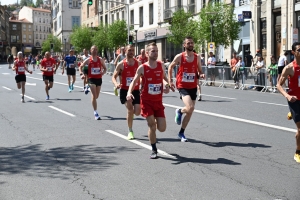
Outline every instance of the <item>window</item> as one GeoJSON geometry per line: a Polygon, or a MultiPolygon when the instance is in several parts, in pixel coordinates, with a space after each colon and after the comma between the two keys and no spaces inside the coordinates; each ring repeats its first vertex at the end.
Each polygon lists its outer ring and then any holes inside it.
{"type": "MultiPolygon", "coordinates": [[[[267,29],[266,25],[267,25],[266,23],[266,21],[267,23],[266,18],[261,18],[261,45],[262,49],[266,49],[267,47],[267,29]]],[[[248,21],[249,26],[248,24],[248,27],[247,32],[248,30],[250,34],[250,24],[248,21]]]]}
{"type": "Polygon", "coordinates": [[[142,27],[143,27],[143,7],[140,7],[139,10],[139,26],[142,27]]]}
{"type": "Polygon", "coordinates": [[[13,24],[12,26],[12,30],[17,30],[17,24],[13,24]]]}
{"type": "Polygon", "coordinates": [[[41,23],[41,18],[39,18],[39,22],[41,23]]]}
{"type": "Polygon", "coordinates": [[[36,26],[36,31],[38,31],[38,26],[36,26]]]}
{"type": "Polygon", "coordinates": [[[40,39],[42,39],[42,34],[40,34],[40,39]]]}
{"type": "Polygon", "coordinates": [[[45,23],[45,19],[43,19],[43,23],[45,23]]]}
{"type": "Polygon", "coordinates": [[[23,26],[23,31],[26,31],[26,24],[21,25],[23,26]]]}
{"type": "Polygon", "coordinates": [[[80,17],[78,16],[72,16],[72,27],[76,26],[74,25],[80,26],[80,17]]]}
{"type": "Polygon", "coordinates": [[[41,31],[41,25],[40,27],[40,33],[41,31]]]}
{"type": "Polygon", "coordinates": [[[177,3],[177,7],[182,7],[182,0],[177,0],[176,3],[177,3]]]}
{"type": "Polygon", "coordinates": [[[105,15],[105,24],[108,24],[108,17],[109,16],[105,15]]]}
{"type": "Polygon", "coordinates": [[[31,27],[32,29],[31,25],[28,25],[29,32],[30,30],[31,32],[31,27]]]}
{"type": "Polygon", "coordinates": [[[122,20],[125,20],[125,13],[126,12],[122,11],[122,20]]]}
{"type": "Polygon", "coordinates": [[[153,10],[153,3],[152,3],[150,4],[149,5],[149,23],[150,25],[153,24],[153,19],[154,15],[153,10]]]}
{"type": "Polygon", "coordinates": [[[89,5],[87,3],[87,18],[89,18],[89,5]]]}
{"type": "Polygon", "coordinates": [[[44,33],[44,41],[46,39],[46,35],[44,33]]]}
{"type": "Polygon", "coordinates": [[[36,39],[38,39],[38,34],[36,34],[36,39]]]}
{"type": "Polygon", "coordinates": [[[23,35],[23,42],[27,42],[26,39],[26,35],[23,35]]]}
{"type": "Polygon", "coordinates": [[[130,0],[130,3],[133,3],[134,1],[135,0],[130,0]]]}
{"type": "Polygon", "coordinates": [[[31,35],[28,35],[29,40],[27,41],[30,43],[32,43],[32,40],[31,35]]]}
{"type": "Polygon", "coordinates": [[[45,25],[44,28],[44,33],[46,30],[45,29],[45,25]]]}
{"type": "Polygon", "coordinates": [[[61,16],[59,16],[58,21],[58,28],[61,28],[61,16]]]}
{"type": "Polygon", "coordinates": [[[169,9],[170,7],[170,0],[165,0],[165,9],[169,9]]]}
{"type": "Polygon", "coordinates": [[[111,17],[112,23],[114,23],[114,14],[112,14],[111,17]]]}
{"type": "Polygon", "coordinates": [[[19,40],[19,36],[13,35],[11,35],[11,42],[14,43],[18,42],[19,40]]]}
{"type": "Polygon", "coordinates": [[[134,24],[134,10],[131,10],[130,13],[130,23],[133,24],[134,24]]]}
{"type": "Polygon", "coordinates": [[[119,11],[116,15],[116,20],[120,20],[119,15],[119,11]]]}
{"type": "Polygon", "coordinates": [[[78,7],[78,0],[73,0],[73,5],[72,3],[73,7],[76,7],[74,8],[78,7]]]}
{"type": "Polygon", "coordinates": [[[195,4],[195,0],[189,0],[188,11],[192,13],[192,14],[196,13],[196,10],[195,7],[196,9],[195,4]]]}

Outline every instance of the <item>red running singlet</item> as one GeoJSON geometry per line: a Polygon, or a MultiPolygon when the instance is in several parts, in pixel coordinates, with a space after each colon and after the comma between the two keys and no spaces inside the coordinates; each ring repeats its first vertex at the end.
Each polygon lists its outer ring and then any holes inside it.
{"type": "Polygon", "coordinates": [[[289,90],[288,94],[294,96],[296,96],[300,101],[300,66],[295,62],[297,61],[293,61],[294,74],[293,76],[289,76],[288,81],[289,79],[289,90]]]}
{"type": "Polygon", "coordinates": [[[194,53],[194,58],[192,62],[187,62],[186,57],[185,59],[186,52],[183,52],[181,56],[181,64],[180,64],[176,78],[176,87],[179,88],[190,89],[197,88],[197,75],[198,71],[197,58],[197,54],[194,53]]]}
{"type": "MultiPolygon", "coordinates": [[[[135,61],[133,66],[128,65],[127,60],[128,59],[123,59],[123,70],[121,75],[122,77],[122,84],[121,89],[129,90],[129,86],[133,79],[135,75],[138,68],[138,62],[135,58],[134,61],[135,61]]],[[[139,80],[138,82],[134,88],[134,90],[139,90],[139,86],[140,82],[139,80]]]]}
{"type": "Polygon", "coordinates": [[[25,61],[23,60],[21,61],[17,59],[16,62],[15,67],[16,75],[21,75],[25,74],[25,61]]]}
{"type": "Polygon", "coordinates": [[[97,79],[102,78],[102,73],[101,75],[102,69],[102,65],[99,57],[97,55],[97,61],[95,62],[94,63],[93,58],[91,55],[90,58],[88,59],[90,59],[88,67],[88,78],[93,78],[97,79]]]}

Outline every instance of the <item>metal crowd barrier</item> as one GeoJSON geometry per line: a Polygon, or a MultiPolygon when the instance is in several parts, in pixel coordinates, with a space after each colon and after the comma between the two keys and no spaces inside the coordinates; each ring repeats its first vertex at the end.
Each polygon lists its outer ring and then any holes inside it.
{"type": "Polygon", "coordinates": [[[106,74],[112,76],[114,72],[115,68],[115,65],[111,63],[105,63],[107,70],[106,74]]]}

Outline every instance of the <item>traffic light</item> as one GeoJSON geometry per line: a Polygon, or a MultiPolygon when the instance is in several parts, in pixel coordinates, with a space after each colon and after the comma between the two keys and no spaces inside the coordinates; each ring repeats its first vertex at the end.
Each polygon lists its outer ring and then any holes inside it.
{"type": "Polygon", "coordinates": [[[88,0],[88,4],[89,6],[93,4],[93,0],[88,0]]]}
{"type": "Polygon", "coordinates": [[[50,45],[51,50],[52,48],[53,50],[54,45],[52,42],[50,45]]]}
{"type": "Polygon", "coordinates": [[[133,36],[129,36],[129,44],[133,44],[133,36]]]}

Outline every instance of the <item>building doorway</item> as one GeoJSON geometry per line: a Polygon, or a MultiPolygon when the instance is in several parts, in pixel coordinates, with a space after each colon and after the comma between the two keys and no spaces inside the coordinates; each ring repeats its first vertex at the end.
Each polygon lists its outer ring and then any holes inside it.
{"type": "Polygon", "coordinates": [[[274,39],[274,47],[275,49],[274,54],[277,60],[279,58],[282,52],[281,37],[281,13],[279,12],[275,12],[274,15],[274,34],[275,32],[274,39]]]}

